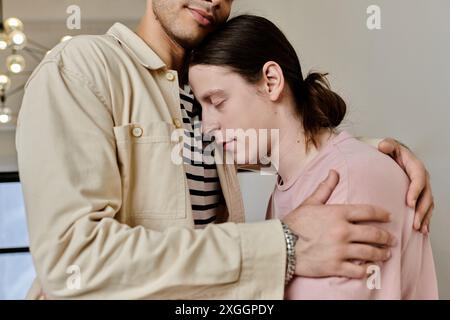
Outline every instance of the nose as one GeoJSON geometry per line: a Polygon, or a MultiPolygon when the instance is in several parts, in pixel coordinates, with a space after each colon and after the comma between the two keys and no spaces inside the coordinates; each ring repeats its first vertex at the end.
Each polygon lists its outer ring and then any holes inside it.
{"type": "Polygon", "coordinates": [[[202,111],[202,133],[206,136],[210,136],[214,135],[214,132],[220,129],[220,126],[218,121],[208,112],[207,108],[203,108],[202,111]]]}

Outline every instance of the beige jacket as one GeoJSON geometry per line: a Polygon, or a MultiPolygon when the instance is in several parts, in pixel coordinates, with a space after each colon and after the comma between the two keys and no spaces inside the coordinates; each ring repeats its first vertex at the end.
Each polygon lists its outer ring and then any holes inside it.
{"type": "Polygon", "coordinates": [[[31,251],[38,276],[28,297],[37,299],[42,289],[51,298],[112,299],[282,299],[284,291],[285,259],[285,244],[281,223],[277,220],[244,225],[244,209],[234,166],[217,165],[228,210],[218,218],[220,224],[214,224],[203,230],[194,230],[189,193],[183,166],[171,162],[171,152],[176,142],[171,139],[171,132],[182,125],[177,72],[168,69],[158,56],[133,32],[121,24],[116,24],[104,36],[80,36],[57,46],[36,69],[27,84],[19,119],[16,138],[20,173],[26,205],[31,251]]]}

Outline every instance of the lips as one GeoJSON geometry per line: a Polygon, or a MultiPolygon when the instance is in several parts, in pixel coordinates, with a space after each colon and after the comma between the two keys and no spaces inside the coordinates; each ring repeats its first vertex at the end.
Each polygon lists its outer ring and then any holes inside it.
{"type": "Polygon", "coordinates": [[[208,27],[214,24],[215,21],[214,16],[200,9],[189,7],[188,8],[191,14],[198,23],[203,26],[208,27]]]}
{"type": "Polygon", "coordinates": [[[230,150],[232,146],[237,140],[235,139],[231,140],[221,143],[223,144],[223,149],[226,150],[230,150]]]}

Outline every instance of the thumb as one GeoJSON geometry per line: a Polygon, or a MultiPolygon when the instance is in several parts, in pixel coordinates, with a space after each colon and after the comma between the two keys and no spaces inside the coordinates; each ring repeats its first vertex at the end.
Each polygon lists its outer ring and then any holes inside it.
{"type": "Polygon", "coordinates": [[[301,205],[316,205],[325,204],[328,200],[337,185],[339,181],[339,177],[338,173],[334,170],[330,170],[329,174],[327,177],[317,188],[301,205]]]}

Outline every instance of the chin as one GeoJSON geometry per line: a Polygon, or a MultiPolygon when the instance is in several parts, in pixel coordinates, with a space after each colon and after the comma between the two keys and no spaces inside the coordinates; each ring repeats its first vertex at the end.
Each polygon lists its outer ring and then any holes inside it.
{"type": "Polygon", "coordinates": [[[179,42],[187,45],[191,48],[198,46],[204,39],[212,30],[209,30],[201,26],[196,22],[189,17],[187,19],[183,19],[177,28],[177,37],[176,37],[179,42]]]}
{"type": "Polygon", "coordinates": [[[192,49],[198,46],[203,40],[206,36],[207,34],[208,33],[195,30],[197,31],[192,30],[194,31],[187,33],[186,31],[184,34],[177,37],[176,38],[177,43],[178,43],[184,48],[188,49],[192,49]]]}

